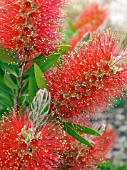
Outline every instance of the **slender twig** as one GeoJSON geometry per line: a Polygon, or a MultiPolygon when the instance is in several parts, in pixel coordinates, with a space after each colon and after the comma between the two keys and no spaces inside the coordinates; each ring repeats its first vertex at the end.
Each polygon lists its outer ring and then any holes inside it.
{"type": "Polygon", "coordinates": [[[19,106],[20,107],[18,103],[20,96],[21,98],[21,93],[23,85],[23,79],[24,71],[26,63],[24,62],[23,62],[20,67],[21,67],[20,77],[19,75],[18,79],[19,77],[19,83],[18,94],[16,98],[16,109],[19,110],[19,106]]]}

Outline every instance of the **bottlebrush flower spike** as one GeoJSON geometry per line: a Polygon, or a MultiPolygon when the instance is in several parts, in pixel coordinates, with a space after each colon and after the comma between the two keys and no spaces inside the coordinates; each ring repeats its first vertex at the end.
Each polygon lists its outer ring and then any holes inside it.
{"type": "Polygon", "coordinates": [[[62,146],[62,142],[61,141],[62,137],[60,133],[56,133],[59,131],[59,128],[54,122],[45,124],[41,130],[38,129],[35,134],[31,129],[31,124],[27,118],[25,118],[24,113],[20,116],[14,115],[16,114],[11,113],[11,117],[5,117],[4,121],[2,123],[1,121],[0,136],[0,169],[5,170],[10,169],[17,170],[15,169],[30,170],[35,169],[40,170],[44,169],[45,170],[52,170],[56,168],[59,163],[59,157],[57,153],[61,150],[62,146]]]}
{"type": "Polygon", "coordinates": [[[89,114],[90,113],[96,113],[98,107],[102,109],[109,104],[111,104],[111,100],[113,100],[117,97],[123,97],[124,91],[126,89],[125,85],[127,84],[127,66],[126,61],[127,51],[126,49],[122,50],[120,47],[122,42],[122,40],[118,44],[116,40],[117,38],[116,34],[111,33],[109,31],[98,34],[94,34],[88,43],[84,43],[81,47],[64,60],[62,65],[58,68],[55,68],[45,75],[47,79],[52,98],[54,100],[52,109],[54,109],[57,114],[63,115],[71,118],[83,113],[89,114]]]}
{"type": "Polygon", "coordinates": [[[108,153],[112,148],[116,137],[116,134],[114,130],[110,128],[107,127],[104,132],[102,136],[98,137],[96,137],[92,139],[93,147],[89,147],[82,144],[76,141],[72,140],[70,139],[72,138],[66,138],[66,143],[68,143],[68,149],[65,153],[64,158],[65,158],[63,167],[67,169],[65,170],[85,170],[89,169],[90,170],[94,170],[98,164],[104,161],[105,161],[106,158],[108,153]]]}
{"type": "Polygon", "coordinates": [[[61,28],[62,16],[62,9],[65,3],[65,0],[11,0],[3,0],[1,1],[0,2],[0,45],[4,46],[6,49],[16,51],[16,53],[17,57],[22,59],[23,60],[29,60],[42,53],[43,55],[47,54],[59,43],[58,40],[60,39],[60,35],[57,31],[61,28]]]}
{"type": "Polygon", "coordinates": [[[75,23],[75,27],[78,29],[81,29],[85,27],[86,28],[94,28],[94,30],[98,28],[105,20],[107,16],[107,14],[106,9],[101,7],[98,3],[94,3],[90,4],[86,5],[86,6],[78,17],[75,23]]]}
{"type": "Polygon", "coordinates": [[[72,47],[67,51],[67,55],[68,54],[74,50],[76,50],[78,45],[82,43],[84,38],[87,34],[90,34],[95,31],[93,28],[85,28],[77,32],[74,36],[69,39],[68,44],[72,47]]]}
{"type": "Polygon", "coordinates": [[[70,39],[68,42],[68,44],[72,46],[72,47],[69,51],[75,50],[74,49],[78,42],[80,42],[82,40],[86,33],[91,32],[91,33],[95,31],[100,27],[98,26],[101,26],[106,19],[107,17],[107,13],[106,9],[102,7],[97,3],[91,3],[93,4],[88,4],[81,13],[77,19],[75,23],[75,27],[77,28],[77,33],[71,38],[70,39]]]}

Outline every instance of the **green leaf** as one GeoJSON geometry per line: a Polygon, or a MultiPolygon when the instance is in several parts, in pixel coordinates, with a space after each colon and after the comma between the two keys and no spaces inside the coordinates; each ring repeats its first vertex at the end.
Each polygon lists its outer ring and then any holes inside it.
{"type": "Polygon", "coordinates": [[[26,96],[25,104],[26,110],[28,107],[26,106],[29,106],[30,102],[29,98],[30,97],[26,96]]]}
{"type": "Polygon", "coordinates": [[[44,74],[38,66],[37,64],[34,64],[34,70],[36,82],[38,86],[38,88],[44,89],[42,88],[48,88],[47,82],[46,81],[44,77],[44,74]]]}
{"type": "Polygon", "coordinates": [[[4,81],[6,85],[7,86],[12,89],[18,89],[18,87],[16,85],[13,81],[8,73],[9,72],[5,72],[4,77],[4,81]]]}
{"type": "Polygon", "coordinates": [[[29,77],[28,90],[29,97],[30,101],[32,100],[35,95],[36,97],[36,93],[38,89],[38,88],[35,77],[34,70],[34,66],[32,66],[30,72],[29,77]]]}
{"type": "Polygon", "coordinates": [[[82,126],[78,124],[71,124],[70,122],[66,122],[66,124],[67,124],[71,127],[75,129],[76,131],[86,133],[84,134],[89,134],[97,136],[101,136],[101,134],[97,131],[93,129],[86,126],[82,126]]]}
{"type": "Polygon", "coordinates": [[[18,101],[18,104],[21,106],[25,101],[26,100],[26,96],[21,96],[18,101]]]}
{"type": "Polygon", "coordinates": [[[20,72],[18,64],[16,65],[11,65],[12,69],[11,74],[12,74],[17,77],[17,75],[18,77],[20,72]]]}
{"type": "Polygon", "coordinates": [[[64,122],[60,123],[61,127],[63,127],[64,130],[69,134],[80,142],[88,146],[92,146],[92,145],[89,141],[78,134],[73,128],[74,127],[69,126],[69,124],[67,123],[62,123],[64,122]]]}
{"type": "Polygon", "coordinates": [[[68,25],[70,29],[73,33],[77,33],[75,32],[77,31],[72,21],[70,20],[68,20],[68,25]]]}
{"type": "Polygon", "coordinates": [[[50,107],[50,104],[48,102],[44,107],[42,113],[42,115],[48,112],[50,107]]]}
{"type": "Polygon", "coordinates": [[[0,66],[0,77],[1,75],[3,79],[4,76],[4,72],[2,68],[0,66]]]}
{"type": "Polygon", "coordinates": [[[65,30],[64,32],[64,36],[65,35],[63,40],[62,41],[63,44],[67,44],[69,40],[73,35],[73,33],[69,30],[70,31],[65,30]]]}
{"type": "Polygon", "coordinates": [[[0,75],[0,89],[1,89],[11,95],[14,96],[14,95],[11,88],[7,87],[4,82],[4,78],[0,75]]]}
{"type": "Polygon", "coordinates": [[[117,170],[127,170],[127,163],[126,163],[123,165],[118,167],[117,170]]]}
{"type": "Polygon", "coordinates": [[[40,68],[42,72],[44,72],[50,68],[50,67],[54,65],[60,56],[60,54],[58,53],[50,55],[46,57],[45,57],[41,55],[33,59],[32,61],[36,63],[40,68]]]}
{"type": "Polygon", "coordinates": [[[4,47],[0,46],[0,61],[6,62],[6,63],[10,64],[14,63],[12,64],[16,63],[16,59],[14,58],[15,54],[12,52],[10,52],[4,49],[4,47]]]}
{"type": "Polygon", "coordinates": [[[29,78],[30,70],[31,72],[31,67],[33,67],[33,65],[32,65],[27,69],[28,70],[24,72],[23,80],[25,80],[29,78]]]}
{"type": "Polygon", "coordinates": [[[1,105],[2,105],[6,104],[8,108],[9,107],[12,106],[12,102],[13,100],[12,99],[7,93],[0,89],[0,93],[1,105]]]}
{"type": "MultiPolygon", "coordinates": [[[[1,119],[3,114],[7,115],[8,114],[9,116],[9,112],[6,108],[2,108],[1,110],[0,108],[0,119],[1,119]]],[[[9,109],[11,110],[10,107],[9,109]]]]}
{"type": "Polygon", "coordinates": [[[71,48],[71,46],[69,45],[60,45],[62,46],[58,47],[60,49],[58,49],[61,54],[65,53],[65,52],[71,48]]]}
{"type": "Polygon", "coordinates": [[[5,72],[6,70],[11,74],[17,77],[19,74],[19,70],[18,65],[13,65],[5,63],[1,61],[0,60],[0,65],[1,69],[5,72]]]}
{"type": "Polygon", "coordinates": [[[117,107],[122,107],[123,105],[124,103],[125,105],[125,101],[126,102],[124,98],[117,98],[113,101],[111,101],[114,106],[117,107]]]}
{"type": "Polygon", "coordinates": [[[81,46],[83,42],[87,42],[90,38],[90,33],[88,33],[90,32],[86,33],[82,39],[76,44],[75,49],[77,49],[81,46]]]}
{"type": "Polygon", "coordinates": [[[25,85],[24,83],[24,86],[22,88],[22,93],[21,91],[22,95],[23,95],[27,93],[28,91],[28,83],[27,81],[25,85]]]}
{"type": "Polygon", "coordinates": [[[90,38],[90,33],[89,32],[85,34],[82,40],[82,42],[87,42],[90,38]]]}
{"type": "Polygon", "coordinates": [[[106,161],[102,162],[101,161],[98,165],[98,169],[101,170],[109,170],[111,168],[115,169],[115,166],[112,162],[108,161],[104,162],[106,161]]]}

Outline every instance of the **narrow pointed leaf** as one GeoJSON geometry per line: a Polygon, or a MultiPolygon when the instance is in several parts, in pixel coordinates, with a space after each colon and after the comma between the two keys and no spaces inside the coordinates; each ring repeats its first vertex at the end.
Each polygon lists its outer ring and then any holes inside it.
{"type": "Polygon", "coordinates": [[[83,42],[87,42],[90,38],[90,33],[88,33],[90,32],[86,33],[82,39],[76,44],[75,49],[75,50],[79,48],[82,44],[83,42]]]}
{"type": "Polygon", "coordinates": [[[88,33],[90,32],[86,33],[82,40],[82,42],[87,42],[90,38],[90,33],[88,33]]]}
{"type": "Polygon", "coordinates": [[[70,29],[73,33],[77,33],[75,32],[77,31],[72,21],[70,20],[68,20],[68,25],[70,29]]]}
{"type": "MultiPolygon", "coordinates": [[[[8,115],[10,114],[8,110],[3,108],[3,109],[0,110],[0,117],[1,119],[3,114],[8,115]]],[[[8,109],[11,110],[11,108],[8,109]]]]}
{"type": "Polygon", "coordinates": [[[35,77],[34,71],[34,67],[32,66],[30,71],[29,78],[28,89],[29,99],[32,100],[35,95],[36,97],[36,93],[38,89],[38,88],[35,77]]]}
{"type": "Polygon", "coordinates": [[[12,89],[5,85],[4,80],[4,79],[0,74],[0,89],[1,89],[11,95],[14,96],[13,91],[12,93],[12,89]]]}
{"type": "Polygon", "coordinates": [[[7,86],[12,89],[18,89],[17,85],[14,83],[10,76],[7,72],[5,72],[4,79],[4,81],[6,85],[7,86]]]}
{"type": "Polygon", "coordinates": [[[68,123],[60,123],[61,127],[63,127],[64,130],[69,134],[80,142],[88,146],[92,146],[92,144],[86,139],[81,136],[70,126],[69,125],[68,123]]]}
{"type": "Polygon", "coordinates": [[[28,82],[26,82],[26,83],[22,88],[22,95],[26,94],[28,91],[28,82]]]}
{"type": "Polygon", "coordinates": [[[50,104],[48,102],[43,109],[42,114],[44,114],[48,112],[49,110],[50,104]]]}
{"type": "Polygon", "coordinates": [[[50,68],[50,67],[54,65],[60,56],[60,54],[58,53],[54,54],[53,54],[46,57],[42,56],[41,55],[33,59],[32,61],[36,63],[40,68],[42,72],[44,72],[50,68]]]}
{"type": "Polygon", "coordinates": [[[72,47],[69,45],[60,45],[62,46],[58,47],[59,49],[59,51],[62,55],[64,53],[72,47]]]}
{"type": "Polygon", "coordinates": [[[21,96],[18,101],[18,104],[21,106],[24,102],[25,104],[26,96],[21,96]]]}
{"type": "MultiPolygon", "coordinates": [[[[104,162],[100,162],[98,165],[98,169],[101,170],[107,170],[115,168],[115,164],[113,162],[109,161],[102,161],[104,162]]],[[[119,169],[117,166],[118,169],[116,170],[127,170],[125,169],[119,169]]]]}
{"type": "Polygon", "coordinates": [[[97,136],[101,136],[101,134],[97,131],[93,129],[86,126],[82,126],[78,124],[71,124],[70,122],[66,122],[66,124],[67,124],[73,128],[78,132],[82,132],[86,134],[89,134],[97,136]]]}
{"type": "Polygon", "coordinates": [[[42,88],[48,88],[47,82],[46,81],[44,77],[44,74],[38,66],[37,64],[34,64],[34,70],[36,82],[38,86],[38,88],[44,89],[42,88]]]}
{"type": "Polygon", "coordinates": [[[17,77],[19,74],[19,72],[18,65],[14,65],[8,64],[4,62],[0,61],[0,66],[3,71],[7,70],[9,73],[17,77]]]}
{"type": "Polygon", "coordinates": [[[5,92],[0,89],[0,99],[3,106],[4,104],[5,103],[8,107],[12,106],[12,102],[13,102],[12,98],[5,92]]]}

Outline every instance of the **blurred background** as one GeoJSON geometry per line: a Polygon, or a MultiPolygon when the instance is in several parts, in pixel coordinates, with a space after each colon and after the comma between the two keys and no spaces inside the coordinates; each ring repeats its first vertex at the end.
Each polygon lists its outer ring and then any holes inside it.
{"type": "MultiPolygon", "coordinates": [[[[112,102],[115,108],[111,108],[107,111],[103,113],[100,112],[98,118],[99,121],[106,120],[106,122],[111,124],[115,129],[117,134],[117,138],[114,147],[112,151],[109,155],[109,164],[108,164],[99,168],[105,170],[111,170],[109,169],[116,170],[127,170],[127,101],[126,97],[122,99],[119,99],[119,98],[112,102]]],[[[66,9],[67,16],[69,21],[73,24],[77,19],[80,14],[89,3],[96,3],[96,2],[100,5],[100,9],[101,7],[106,9],[107,15],[107,16],[104,22],[98,27],[96,31],[101,30],[105,30],[103,29],[110,28],[111,30],[115,30],[119,33],[119,38],[123,36],[123,35],[127,35],[127,0],[69,0],[71,1],[68,5],[66,9]]]]}
{"type": "Polygon", "coordinates": [[[71,1],[67,8],[68,17],[69,17],[75,20],[77,16],[78,16],[85,6],[86,5],[89,3],[96,2],[103,6],[107,7],[108,11],[108,17],[107,19],[109,24],[111,28],[117,29],[123,33],[127,33],[127,0],[69,0],[71,1]]]}

